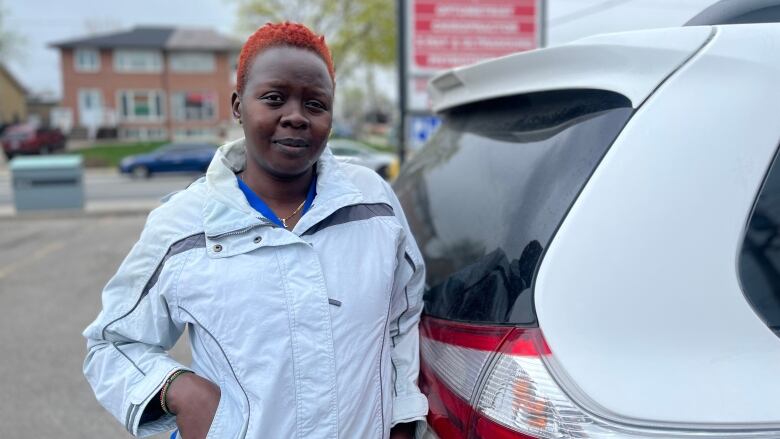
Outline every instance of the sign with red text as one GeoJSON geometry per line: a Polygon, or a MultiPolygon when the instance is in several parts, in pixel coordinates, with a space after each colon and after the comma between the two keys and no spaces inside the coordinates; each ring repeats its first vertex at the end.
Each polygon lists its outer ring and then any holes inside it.
{"type": "Polygon", "coordinates": [[[428,110],[427,90],[419,85],[440,71],[539,47],[542,27],[541,0],[409,0],[407,4],[408,34],[408,95],[409,110],[428,110]]]}

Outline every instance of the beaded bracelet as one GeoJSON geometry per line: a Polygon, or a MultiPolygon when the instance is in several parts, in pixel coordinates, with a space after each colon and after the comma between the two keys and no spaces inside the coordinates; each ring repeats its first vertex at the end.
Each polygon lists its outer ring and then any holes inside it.
{"type": "Polygon", "coordinates": [[[170,374],[163,385],[162,389],[160,393],[160,405],[165,414],[172,415],[176,415],[169,411],[167,404],[167,394],[170,387],[174,380],[180,376],[186,373],[192,373],[191,371],[183,369],[179,369],[170,374]]]}

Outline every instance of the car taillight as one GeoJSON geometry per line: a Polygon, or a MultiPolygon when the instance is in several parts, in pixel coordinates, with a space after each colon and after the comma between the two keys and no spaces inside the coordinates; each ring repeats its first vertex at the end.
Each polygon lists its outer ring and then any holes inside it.
{"type": "Polygon", "coordinates": [[[551,376],[546,363],[552,362],[552,354],[539,329],[474,325],[448,321],[425,316],[421,322],[421,370],[420,387],[428,397],[430,410],[427,420],[440,439],[499,439],[648,438],[752,438],[779,438],[780,433],[776,428],[719,430],[706,428],[681,430],[630,426],[595,417],[584,411],[567,396],[551,376]]]}
{"type": "Polygon", "coordinates": [[[545,392],[550,385],[555,386],[551,379],[546,383],[538,379],[539,371],[545,370],[540,357],[551,353],[537,328],[521,328],[472,325],[425,317],[421,324],[421,354],[423,359],[421,369],[421,385],[428,396],[430,409],[428,421],[441,438],[494,438],[501,439],[570,437],[560,435],[561,421],[556,418],[555,410],[545,392]]]}
{"type": "Polygon", "coordinates": [[[588,437],[583,427],[588,421],[563,393],[550,375],[543,362],[544,358],[550,356],[551,352],[538,328],[515,328],[505,339],[487,372],[484,383],[476,400],[476,417],[472,428],[474,438],[512,438],[523,437],[551,439],[556,438],[577,438],[588,437]]]}
{"type": "Polygon", "coordinates": [[[441,439],[550,439],[628,437],[649,437],[645,433],[634,429],[629,434],[590,416],[573,403],[552,378],[544,362],[552,356],[539,328],[496,327],[458,323],[424,316],[421,325],[421,387],[428,396],[430,409],[428,421],[441,439]]]}

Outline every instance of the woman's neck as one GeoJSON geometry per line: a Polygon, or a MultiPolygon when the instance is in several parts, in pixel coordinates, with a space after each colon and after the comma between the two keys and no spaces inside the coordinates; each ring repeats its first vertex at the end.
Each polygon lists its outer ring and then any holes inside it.
{"type": "Polygon", "coordinates": [[[274,206],[283,206],[300,203],[300,201],[306,198],[314,173],[314,169],[313,165],[306,173],[290,178],[280,178],[272,175],[256,166],[251,166],[248,162],[247,167],[240,177],[246,185],[250,188],[264,201],[273,209],[274,206]]]}

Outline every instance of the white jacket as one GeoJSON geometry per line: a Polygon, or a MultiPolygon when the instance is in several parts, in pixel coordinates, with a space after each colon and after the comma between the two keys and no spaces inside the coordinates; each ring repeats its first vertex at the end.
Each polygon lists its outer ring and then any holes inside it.
{"type": "Polygon", "coordinates": [[[243,139],[220,147],[205,177],[173,197],[150,214],[140,238],[103,292],[103,311],[84,332],[89,344],[83,371],[101,404],[135,435],[144,436],[176,428],[171,415],[139,426],[141,415],[173,369],[188,368],[220,385],[222,395],[208,438],[386,438],[395,423],[417,421],[418,438],[423,430],[428,401],[416,385],[419,367],[418,328],[424,278],[423,263],[400,206],[390,187],[370,169],[338,163],[327,148],[317,164],[317,194],[312,206],[291,232],[276,226],[252,209],[237,185],[235,173],[245,167],[245,153],[243,139]],[[187,324],[194,362],[187,368],[166,354],[178,339],[187,324]]]}

